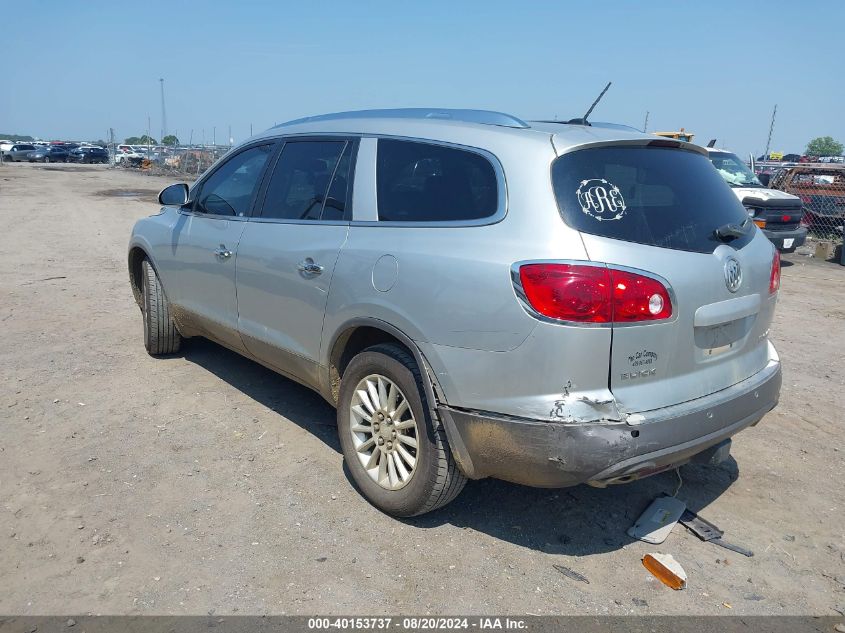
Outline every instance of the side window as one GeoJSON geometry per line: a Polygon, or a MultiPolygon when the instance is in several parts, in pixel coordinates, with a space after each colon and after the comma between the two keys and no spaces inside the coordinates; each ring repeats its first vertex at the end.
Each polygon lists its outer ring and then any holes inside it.
{"type": "Polygon", "coordinates": [[[268,218],[294,220],[319,220],[328,197],[339,195],[328,204],[337,211],[336,207],[340,206],[341,218],[346,197],[346,184],[342,185],[344,190],[341,194],[332,182],[342,155],[348,143],[344,141],[294,141],[286,143],[277,162],[267,188],[262,210],[261,217],[268,218]]]}
{"type": "Polygon", "coordinates": [[[222,165],[202,184],[196,206],[197,211],[219,215],[242,216],[248,213],[267,161],[274,147],[268,144],[254,147],[235,155],[222,165]]]}
{"type": "Polygon", "coordinates": [[[465,150],[420,142],[379,139],[377,154],[377,190],[379,219],[383,221],[424,222],[460,221],[482,219],[494,215],[498,207],[498,192],[495,172],[491,162],[479,154],[465,150]]]}

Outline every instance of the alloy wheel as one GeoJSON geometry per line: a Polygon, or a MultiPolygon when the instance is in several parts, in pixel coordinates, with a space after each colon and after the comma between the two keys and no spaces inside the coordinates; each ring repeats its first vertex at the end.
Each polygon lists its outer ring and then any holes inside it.
{"type": "Polygon", "coordinates": [[[396,383],[381,374],[371,374],[362,379],[356,387],[350,405],[350,431],[356,453],[365,471],[378,485],[387,490],[399,490],[410,482],[415,472],[418,458],[418,427],[408,399],[396,383]]]}

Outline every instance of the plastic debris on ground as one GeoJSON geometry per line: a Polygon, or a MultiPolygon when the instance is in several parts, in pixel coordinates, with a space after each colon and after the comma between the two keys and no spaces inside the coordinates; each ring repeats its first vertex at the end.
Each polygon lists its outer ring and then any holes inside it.
{"type": "Polygon", "coordinates": [[[686,588],[687,584],[687,577],[685,572],[681,565],[677,562],[671,554],[653,553],[649,553],[643,557],[642,562],[646,569],[659,580],[664,584],[675,590],[681,590],[686,588]]]}
{"type": "Polygon", "coordinates": [[[659,544],[664,542],[686,509],[686,504],[674,497],[665,496],[656,498],[640,516],[632,527],[628,529],[627,534],[632,537],[651,544],[659,544]]]}

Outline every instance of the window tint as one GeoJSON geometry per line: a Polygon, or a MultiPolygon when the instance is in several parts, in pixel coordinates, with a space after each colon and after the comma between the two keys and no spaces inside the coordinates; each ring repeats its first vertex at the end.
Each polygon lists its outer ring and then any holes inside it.
{"type": "Polygon", "coordinates": [[[248,149],[232,157],[222,165],[202,184],[196,210],[210,214],[240,216],[248,213],[265,165],[272,150],[272,145],[263,145],[248,149]]]}
{"type": "MultiPolygon", "coordinates": [[[[559,208],[565,222],[570,226],[585,233],[672,249],[708,253],[713,251],[720,242],[714,234],[715,229],[729,223],[743,223],[748,213],[705,156],[686,150],[649,147],[603,147],[570,152],[555,160],[552,167],[552,179],[559,208]]],[[[730,243],[737,248],[742,247],[754,237],[754,230],[744,237],[735,239],[730,243]]]]}
{"type": "Polygon", "coordinates": [[[495,214],[498,206],[498,195],[495,171],[489,161],[477,153],[438,145],[408,141],[379,139],[377,155],[377,187],[379,220],[386,221],[427,222],[473,220],[489,217],[495,214]]]}
{"type": "MultiPolygon", "coordinates": [[[[340,158],[347,144],[343,141],[296,141],[286,143],[277,162],[266,193],[261,216],[267,218],[316,220],[320,218],[328,190],[340,158]]],[[[345,185],[341,200],[345,203],[345,185]]]]}

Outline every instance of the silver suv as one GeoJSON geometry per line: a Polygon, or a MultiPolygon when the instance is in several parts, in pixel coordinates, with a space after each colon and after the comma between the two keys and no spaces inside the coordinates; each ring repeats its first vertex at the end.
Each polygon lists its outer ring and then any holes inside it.
{"type": "Polygon", "coordinates": [[[729,455],[730,436],[757,422],[778,403],[781,364],[768,336],[780,280],[779,256],[709,161],[704,148],[606,124],[530,122],[495,112],[415,109],[342,113],[291,121],[250,139],[221,158],[191,188],[177,183],[160,192],[161,211],[133,227],[128,260],[132,289],[143,314],[145,348],[153,355],[177,353],[184,337],[207,337],[319,392],[336,407],[340,443],[352,477],[365,497],[382,510],[401,517],[424,513],[452,501],[468,478],[494,477],[535,486],[608,485],[658,473],[690,461],[716,463],[729,455]]]}

